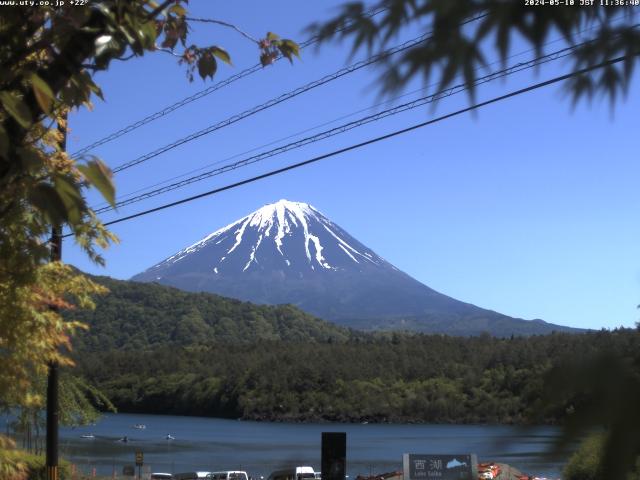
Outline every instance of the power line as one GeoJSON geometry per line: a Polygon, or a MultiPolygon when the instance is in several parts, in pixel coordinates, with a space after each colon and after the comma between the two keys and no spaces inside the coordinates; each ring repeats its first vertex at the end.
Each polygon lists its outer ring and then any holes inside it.
{"type": "MultiPolygon", "coordinates": [[[[289,100],[320,86],[324,85],[361,69],[399,52],[412,48],[430,38],[430,33],[426,33],[408,41],[366,59],[343,68],[333,73],[269,100],[262,104],[235,115],[157,149],[118,166],[113,169],[114,174],[145,162],[177,147],[242,120],[274,106],[289,100]]],[[[480,15],[461,23],[464,25],[480,19],[487,15],[480,15]]]]}
{"type": "MultiPolygon", "coordinates": [[[[204,170],[208,168],[259,150],[317,129],[337,122],[381,106],[390,104],[395,101],[401,99],[419,92],[424,92],[438,83],[432,84],[392,98],[365,108],[350,113],[320,124],[269,142],[237,154],[212,162],[207,165],[135,190],[123,195],[117,206],[122,206],[136,195],[141,192],[149,193],[150,189],[161,186],[204,170]]],[[[509,60],[528,53],[534,52],[536,49],[530,49],[508,56],[509,60]]],[[[109,210],[101,208],[107,206],[109,202],[103,202],[92,209],[95,211],[102,211],[109,210]]],[[[576,33],[582,34],[594,29],[598,26],[596,25],[582,29],[576,33]]],[[[563,40],[561,37],[547,43],[543,46],[548,46],[563,40]]],[[[582,42],[574,47],[587,44],[590,40],[582,42]]],[[[494,65],[503,61],[496,61],[489,65],[494,65]]],[[[621,18],[620,16],[614,20],[621,18]]],[[[459,77],[463,75],[456,75],[459,77]]]]}
{"type": "MultiPolygon", "coordinates": [[[[163,117],[184,106],[189,104],[241,79],[263,69],[263,65],[258,63],[226,79],[181,100],[118,130],[78,150],[72,154],[72,158],[76,158],[91,151],[97,147],[112,141],[145,125],[151,122],[163,117]]],[[[363,13],[363,18],[371,18],[388,9],[386,6],[363,13]]],[[[317,42],[319,38],[317,35],[300,44],[300,49],[303,49],[317,42]]],[[[349,23],[336,30],[337,33],[350,27],[351,23],[349,23]]],[[[280,55],[274,61],[280,61],[284,56],[280,55]]]]}
{"type": "MultiPolygon", "coordinates": [[[[528,61],[522,62],[479,78],[471,86],[464,83],[459,84],[440,91],[353,121],[299,140],[249,157],[232,163],[144,193],[121,201],[116,204],[116,208],[136,203],[179,188],[256,163],[263,160],[346,132],[359,127],[436,101],[486,83],[569,56],[584,44],[579,44],[572,47],[567,47],[554,52],[528,61]]],[[[114,209],[110,205],[94,211],[99,214],[114,209]]]]}
{"type": "Polygon", "coordinates": [[[638,53],[631,55],[625,55],[610,60],[541,82],[526,87],[456,111],[427,121],[355,144],[347,147],[278,169],[196,195],[172,202],[118,219],[103,224],[107,226],[127,221],[179,205],[235,188],[314,163],[385,140],[413,131],[480,108],[532,91],[605,67],[615,64],[637,55],[638,53]]]}

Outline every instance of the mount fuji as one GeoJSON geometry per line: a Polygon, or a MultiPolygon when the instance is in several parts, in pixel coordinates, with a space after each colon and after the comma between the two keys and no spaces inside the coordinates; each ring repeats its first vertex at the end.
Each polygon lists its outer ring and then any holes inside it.
{"type": "Polygon", "coordinates": [[[486,332],[497,335],[545,333],[571,329],[537,320],[530,321],[516,319],[457,300],[435,291],[401,271],[354,238],[307,203],[281,200],[267,205],[229,225],[218,230],[132,278],[136,281],[161,283],[189,291],[204,291],[262,304],[292,304],[323,319],[357,329],[398,329],[447,334],[470,335],[486,332]]]}

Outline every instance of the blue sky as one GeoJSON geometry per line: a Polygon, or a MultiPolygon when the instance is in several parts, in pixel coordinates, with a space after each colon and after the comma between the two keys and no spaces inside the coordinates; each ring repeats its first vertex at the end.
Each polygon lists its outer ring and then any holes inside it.
{"type": "MultiPolygon", "coordinates": [[[[582,103],[573,110],[561,87],[554,86],[489,106],[473,115],[466,114],[396,138],[246,186],[112,227],[122,242],[106,251],[107,268],[94,267],[69,240],[63,250],[63,259],[91,273],[128,278],[259,207],[282,198],[310,203],[384,258],[428,286],[452,297],[513,316],[587,328],[633,327],[640,314],[635,308],[640,301],[640,216],[637,114],[640,104],[635,81],[627,98],[612,110],[607,102],[582,103]]],[[[119,196],[208,165],[366,108],[368,113],[378,111],[377,69],[362,70],[115,175],[119,196]]],[[[319,50],[304,49],[300,63],[280,62],[222,89],[132,133],[100,147],[93,152],[113,167],[342,68],[348,61],[346,46],[327,45],[319,50]]],[[[170,55],[160,53],[114,64],[109,71],[96,76],[107,101],[96,100],[94,110],[77,112],[70,117],[69,149],[70,153],[116,130],[212,84],[198,79],[189,84],[184,71],[170,55]]],[[[221,176],[103,215],[105,221],[198,193],[395,130],[468,105],[465,94],[440,101],[435,112],[426,106],[221,176]]],[[[308,37],[300,31],[312,21],[328,18],[337,2],[278,2],[214,2],[192,1],[190,15],[225,20],[260,38],[269,30],[301,42],[308,37]]],[[[196,44],[216,43],[231,52],[234,66],[221,65],[214,81],[220,81],[258,62],[257,48],[229,29],[199,24],[193,32],[196,44]]],[[[477,99],[484,100],[569,70],[562,61],[481,87],[477,99]]],[[[515,45],[513,63],[531,57],[524,45],[515,45]]],[[[90,194],[92,204],[99,205],[99,198],[90,194]]],[[[549,46],[549,52],[562,46],[557,43],[549,46]]],[[[421,87],[417,81],[407,91],[421,87]]]]}

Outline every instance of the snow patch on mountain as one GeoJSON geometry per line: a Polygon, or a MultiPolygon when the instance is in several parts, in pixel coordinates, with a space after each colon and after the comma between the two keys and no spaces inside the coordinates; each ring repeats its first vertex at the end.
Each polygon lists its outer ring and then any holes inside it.
{"type": "Polygon", "coordinates": [[[256,252],[258,249],[262,241],[263,237],[261,234],[258,239],[257,244],[253,246],[251,252],[249,260],[243,269],[244,272],[248,269],[252,262],[256,261],[256,252]]]}
{"type": "Polygon", "coordinates": [[[359,263],[357,259],[350,253],[346,250],[348,249],[352,252],[363,257],[365,259],[375,264],[378,264],[372,258],[370,254],[366,252],[363,254],[358,251],[352,247],[329,228],[323,224],[323,226],[339,243],[339,247],[347,253],[347,255],[353,259],[357,263],[359,263]]]}
{"type": "Polygon", "coordinates": [[[245,272],[261,265],[261,259],[271,250],[283,263],[283,268],[309,269],[313,271],[333,271],[351,267],[345,264],[351,262],[355,267],[368,263],[379,266],[388,263],[346,234],[342,229],[322,215],[318,210],[306,203],[283,200],[264,206],[252,213],[208,235],[151,268],[151,270],[163,269],[182,262],[187,258],[192,258],[194,253],[206,248],[208,267],[218,275],[223,275],[232,264],[239,262],[238,271],[245,272]]]}

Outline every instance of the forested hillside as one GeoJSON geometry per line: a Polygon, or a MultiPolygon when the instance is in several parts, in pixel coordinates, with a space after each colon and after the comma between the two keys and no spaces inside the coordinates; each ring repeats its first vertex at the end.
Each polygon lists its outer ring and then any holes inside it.
{"type": "Polygon", "coordinates": [[[144,351],[126,350],[78,354],[78,371],[104,391],[121,411],[216,416],[233,418],[308,421],[313,420],[503,423],[552,422],[561,418],[570,404],[540,410],[546,396],[544,375],[554,366],[581,359],[606,350],[634,358],[640,350],[640,335],[635,329],[610,332],[594,332],[581,335],[557,334],[524,338],[498,339],[487,335],[469,338],[428,335],[407,336],[394,334],[386,338],[359,337],[343,342],[286,342],[264,341],[249,343],[217,341],[213,345],[184,347],[168,346],[144,351]]]}
{"type": "Polygon", "coordinates": [[[111,292],[98,298],[96,311],[75,311],[67,314],[91,326],[74,340],[77,367],[74,371],[102,390],[121,411],[214,416],[250,419],[307,421],[335,421],[442,422],[502,423],[553,422],[561,418],[569,404],[543,409],[542,402],[546,397],[545,376],[553,367],[606,350],[633,357],[640,349],[640,334],[635,330],[573,334],[557,333],[544,336],[497,338],[485,334],[475,337],[395,333],[365,333],[345,329],[304,313],[293,306],[261,306],[204,293],[189,293],[165,286],[98,278],[111,292]]]}
{"type": "Polygon", "coordinates": [[[118,349],[136,350],[168,346],[209,345],[215,342],[254,342],[260,340],[280,340],[310,342],[317,341],[345,341],[351,334],[348,330],[316,318],[292,306],[263,306],[231,299],[208,293],[189,293],[174,288],[153,284],[114,280],[106,277],[93,277],[96,281],[108,287],[111,293],[96,297],[96,310],[82,310],[66,312],[68,317],[79,320],[90,326],[89,330],[78,334],[74,341],[75,348],[80,350],[103,351],[118,349]]]}

